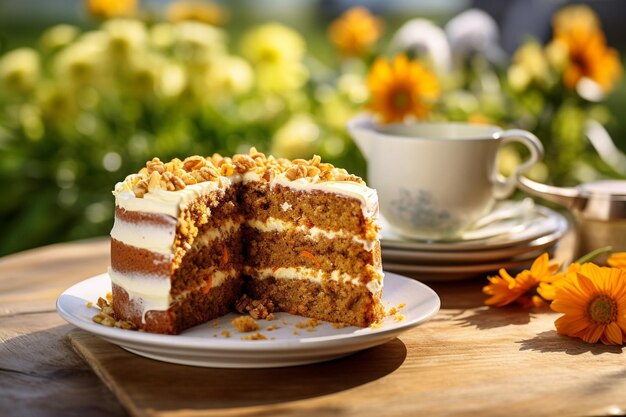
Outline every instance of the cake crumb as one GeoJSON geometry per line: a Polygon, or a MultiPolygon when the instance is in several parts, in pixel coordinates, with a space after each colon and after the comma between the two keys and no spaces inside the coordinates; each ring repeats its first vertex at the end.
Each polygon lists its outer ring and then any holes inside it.
{"type": "MultiPolygon", "coordinates": [[[[315,319],[311,319],[304,322],[300,322],[295,325],[297,328],[302,329],[313,329],[319,325],[319,320],[315,319]]],[[[311,331],[313,330],[309,330],[307,331],[311,331]]]]}
{"type": "Polygon", "coordinates": [[[274,324],[266,328],[267,331],[272,331],[277,329],[280,328],[278,325],[274,324]]]}
{"type": "Polygon", "coordinates": [[[273,313],[269,313],[265,319],[268,321],[272,321],[276,318],[275,317],[273,313]]]}
{"type": "Polygon", "coordinates": [[[217,336],[217,334],[213,334],[212,337],[216,338],[217,336]]]}
{"type": "Polygon", "coordinates": [[[392,316],[396,315],[399,311],[400,310],[406,307],[406,304],[404,303],[400,303],[397,307],[393,307],[385,314],[388,316],[392,316]]]}
{"type": "Polygon", "coordinates": [[[219,326],[219,322],[215,321],[212,323],[212,327],[214,328],[218,328],[219,326]]]}
{"type": "Polygon", "coordinates": [[[91,307],[95,304],[91,301],[87,301],[86,306],[87,307],[91,307]]]}
{"type": "Polygon", "coordinates": [[[239,312],[243,314],[248,313],[254,319],[267,319],[274,311],[275,306],[272,301],[268,299],[264,299],[256,300],[249,297],[249,296],[245,294],[238,299],[235,305],[235,309],[239,312]]]}
{"type": "Polygon", "coordinates": [[[110,293],[105,296],[107,299],[100,297],[97,302],[97,305],[100,309],[100,311],[92,317],[92,321],[99,324],[109,327],[115,327],[120,328],[126,330],[136,330],[136,326],[132,322],[124,320],[118,320],[115,316],[112,305],[106,300],[109,299],[110,293]]]}
{"type": "Polygon", "coordinates": [[[299,332],[295,330],[291,333],[294,335],[299,335],[299,332]]]}
{"type": "Polygon", "coordinates": [[[221,333],[222,336],[226,338],[230,338],[231,336],[230,332],[227,330],[222,330],[221,333]]]}
{"type": "Polygon", "coordinates": [[[281,323],[284,325],[287,325],[288,324],[285,319],[281,319],[281,323]]]}
{"type": "Polygon", "coordinates": [[[248,316],[241,316],[236,318],[231,321],[232,325],[240,332],[250,332],[259,330],[259,325],[257,323],[252,317],[248,316]]]}
{"type": "Polygon", "coordinates": [[[406,317],[402,314],[401,314],[398,313],[393,316],[393,320],[397,322],[403,321],[405,318],[406,317]]]}
{"type": "Polygon", "coordinates": [[[349,324],[343,323],[332,323],[332,327],[336,329],[339,329],[344,328],[349,326],[349,324]]]}
{"type": "Polygon", "coordinates": [[[106,296],[106,299],[110,302],[112,302],[112,294],[111,292],[107,292],[105,298],[106,296]]]}
{"type": "Polygon", "coordinates": [[[372,323],[370,326],[370,328],[377,329],[381,327],[382,327],[383,324],[382,321],[377,321],[379,322],[372,323]]]}
{"type": "Polygon", "coordinates": [[[262,334],[258,332],[254,333],[254,334],[241,337],[241,340],[267,340],[267,337],[262,334]]]}

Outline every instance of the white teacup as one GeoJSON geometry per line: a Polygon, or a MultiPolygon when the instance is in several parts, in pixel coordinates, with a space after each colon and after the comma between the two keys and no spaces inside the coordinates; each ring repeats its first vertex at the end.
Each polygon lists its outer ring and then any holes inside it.
{"type": "Polygon", "coordinates": [[[429,240],[448,240],[456,238],[473,223],[491,210],[496,200],[509,197],[515,189],[517,174],[526,170],[542,158],[543,150],[541,143],[532,133],[522,130],[503,130],[498,127],[463,123],[420,123],[377,125],[370,116],[362,115],[349,121],[348,130],[367,159],[368,165],[368,183],[378,191],[381,212],[394,231],[405,237],[429,240]],[[517,167],[515,172],[507,179],[496,171],[496,162],[499,149],[503,144],[515,141],[526,145],[530,151],[529,159],[517,167]]]}

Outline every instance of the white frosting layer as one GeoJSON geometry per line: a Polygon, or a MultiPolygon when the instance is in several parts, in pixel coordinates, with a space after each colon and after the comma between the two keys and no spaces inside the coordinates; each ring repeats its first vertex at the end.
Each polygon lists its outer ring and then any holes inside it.
{"type": "Polygon", "coordinates": [[[225,236],[227,236],[236,231],[240,229],[241,221],[237,222],[233,220],[229,220],[222,224],[219,228],[216,228],[208,230],[202,235],[197,237],[194,242],[193,246],[201,247],[208,246],[211,242],[219,240],[225,236]]]}
{"type": "MultiPolygon", "coordinates": [[[[362,286],[363,284],[358,277],[354,277],[346,273],[343,273],[337,270],[333,271],[330,275],[320,270],[302,267],[285,267],[276,269],[270,268],[259,268],[245,267],[245,272],[260,279],[266,279],[272,277],[279,279],[304,279],[315,282],[320,283],[328,279],[342,283],[348,282],[356,286],[362,286]]],[[[377,277],[366,284],[365,285],[370,292],[376,293],[383,289],[383,275],[381,271],[377,277]]]]}
{"type": "MultiPolygon", "coordinates": [[[[161,311],[165,311],[171,306],[173,302],[184,298],[190,293],[198,290],[207,285],[206,282],[202,283],[199,288],[189,290],[180,294],[173,300],[170,295],[171,285],[169,277],[150,274],[126,273],[122,273],[115,270],[110,267],[108,270],[109,277],[113,283],[123,288],[128,294],[130,300],[136,300],[141,304],[142,312],[142,322],[145,323],[145,316],[147,312],[152,310],[161,311]]],[[[227,280],[236,276],[237,272],[234,268],[227,271],[213,271],[211,279],[211,288],[219,287],[227,280]]]]}
{"type": "MultiPolygon", "coordinates": [[[[187,185],[184,189],[176,191],[167,191],[160,189],[153,189],[141,198],[135,197],[131,185],[137,174],[128,176],[125,181],[117,183],[113,192],[116,200],[116,205],[130,211],[138,211],[164,214],[176,217],[181,209],[201,195],[205,195],[219,188],[219,182],[203,182],[191,185],[187,185]]],[[[375,217],[378,212],[378,200],[376,191],[363,184],[351,181],[324,181],[316,182],[315,178],[311,179],[305,178],[289,180],[284,173],[276,176],[269,184],[271,188],[277,184],[301,191],[311,191],[316,190],[338,194],[359,200],[365,217],[375,217]]],[[[255,172],[248,172],[242,175],[233,175],[223,179],[230,184],[241,181],[244,183],[260,181],[259,175],[255,172]]]]}
{"type": "Polygon", "coordinates": [[[171,303],[170,295],[171,283],[169,277],[149,274],[129,273],[122,273],[117,271],[110,267],[108,273],[113,283],[123,288],[128,294],[130,300],[141,300],[142,308],[142,322],[145,322],[145,315],[147,311],[154,310],[163,311],[168,309],[171,303]]]}
{"type": "Polygon", "coordinates": [[[375,190],[357,182],[347,181],[332,181],[312,182],[305,178],[290,180],[283,174],[279,174],[271,181],[270,186],[274,186],[276,184],[301,191],[309,191],[318,190],[343,195],[347,197],[356,199],[360,201],[364,217],[375,217],[378,213],[378,198],[375,190]]]}
{"type": "Polygon", "coordinates": [[[303,225],[299,225],[297,226],[290,222],[287,222],[270,216],[265,222],[263,222],[257,219],[247,221],[248,225],[253,228],[265,232],[283,232],[293,230],[303,233],[308,239],[315,239],[321,236],[331,239],[338,237],[350,238],[355,242],[362,245],[367,252],[372,251],[376,242],[375,240],[367,240],[354,236],[350,233],[343,231],[330,231],[321,229],[317,227],[313,227],[309,228],[303,225]]]}
{"type": "Polygon", "coordinates": [[[171,226],[140,223],[132,223],[124,221],[116,216],[113,227],[110,233],[111,237],[125,244],[165,255],[171,255],[176,229],[176,220],[171,218],[171,226]]]}
{"type": "MultiPolygon", "coordinates": [[[[184,189],[176,191],[168,191],[160,189],[154,189],[147,193],[141,198],[136,197],[129,185],[128,178],[126,181],[117,183],[113,192],[116,202],[116,206],[123,208],[128,211],[138,211],[150,213],[155,213],[168,215],[176,218],[178,213],[197,198],[219,189],[219,183],[207,181],[191,185],[187,185],[184,189]]],[[[129,179],[134,178],[131,175],[129,179]]]]}

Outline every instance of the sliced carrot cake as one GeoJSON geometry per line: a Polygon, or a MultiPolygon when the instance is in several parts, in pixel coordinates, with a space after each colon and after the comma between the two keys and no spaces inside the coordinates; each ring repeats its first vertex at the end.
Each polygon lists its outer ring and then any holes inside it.
{"type": "Polygon", "coordinates": [[[377,220],[378,204],[376,192],[357,177],[321,161],[318,155],[308,161],[279,159],[259,153],[254,148],[249,153],[225,157],[216,154],[210,157],[191,156],[183,161],[177,159],[164,163],[155,158],[136,174],[130,175],[115,187],[115,221],[111,234],[111,265],[109,272],[112,282],[113,308],[119,319],[131,321],[139,328],[149,332],[173,334],[228,313],[244,293],[248,298],[268,300],[278,310],[317,319],[366,327],[383,318],[381,301],[383,278],[377,220]]]}

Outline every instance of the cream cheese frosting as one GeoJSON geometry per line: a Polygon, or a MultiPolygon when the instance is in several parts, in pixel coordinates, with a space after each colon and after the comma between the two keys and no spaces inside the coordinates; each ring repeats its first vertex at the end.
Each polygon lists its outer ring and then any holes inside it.
{"type": "Polygon", "coordinates": [[[257,219],[249,220],[246,222],[248,226],[263,232],[283,232],[293,230],[300,232],[310,239],[317,239],[320,235],[332,240],[337,237],[350,238],[354,242],[363,246],[366,251],[371,252],[374,248],[376,240],[366,240],[345,231],[330,231],[315,227],[309,227],[302,225],[298,225],[279,219],[270,216],[265,222],[257,219]]]}
{"type": "Polygon", "coordinates": [[[128,245],[164,255],[171,255],[176,231],[176,221],[173,217],[170,225],[159,225],[140,223],[134,223],[125,221],[116,216],[113,227],[110,233],[112,238],[128,245]]]}
{"type": "MultiPolygon", "coordinates": [[[[152,310],[159,311],[163,311],[168,310],[174,300],[171,296],[171,282],[168,276],[163,276],[151,274],[129,273],[122,273],[109,266],[108,274],[113,284],[120,286],[126,291],[130,300],[138,300],[142,307],[142,323],[145,323],[145,316],[147,312],[152,310]]],[[[227,280],[236,276],[238,272],[233,268],[225,271],[221,270],[216,270],[211,273],[211,288],[218,287],[227,280]]],[[[176,300],[183,298],[194,290],[189,290],[177,295],[176,300]]],[[[201,286],[206,287],[206,281],[201,286]]]]}
{"type": "MultiPolygon", "coordinates": [[[[140,198],[135,196],[130,185],[134,177],[131,174],[125,181],[117,183],[113,192],[115,199],[115,205],[128,211],[137,211],[149,213],[169,215],[173,217],[177,217],[180,211],[199,197],[210,193],[219,189],[220,186],[218,182],[207,181],[187,186],[181,190],[175,191],[168,191],[158,188],[151,190],[140,198]]],[[[227,177],[223,177],[225,181],[231,182],[227,177]]]]}
{"type": "MultiPolygon", "coordinates": [[[[294,279],[306,279],[315,282],[320,283],[327,279],[338,282],[345,283],[347,282],[355,286],[362,286],[363,284],[358,278],[346,273],[335,270],[330,274],[320,270],[302,267],[262,268],[243,267],[245,272],[252,275],[257,278],[262,279],[267,279],[273,277],[277,279],[283,279],[287,280],[294,279]]],[[[383,272],[377,272],[376,277],[365,285],[370,292],[376,293],[383,289],[383,272]]]]}

